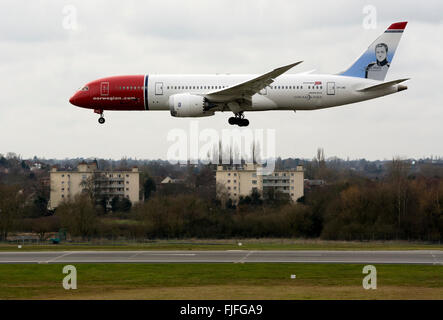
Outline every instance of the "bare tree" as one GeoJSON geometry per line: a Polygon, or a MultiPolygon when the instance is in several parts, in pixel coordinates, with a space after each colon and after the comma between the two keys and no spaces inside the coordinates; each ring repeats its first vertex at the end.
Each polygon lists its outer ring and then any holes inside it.
{"type": "Polygon", "coordinates": [[[399,157],[395,157],[392,161],[388,167],[388,176],[394,187],[396,192],[396,207],[397,211],[398,227],[401,228],[401,218],[405,215],[406,211],[408,181],[407,180],[408,173],[410,168],[410,164],[399,157]]]}
{"type": "Polygon", "coordinates": [[[24,204],[24,198],[22,190],[17,186],[0,185],[0,240],[6,240],[8,234],[11,230],[15,219],[19,218],[19,217],[23,210],[24,204]]]}

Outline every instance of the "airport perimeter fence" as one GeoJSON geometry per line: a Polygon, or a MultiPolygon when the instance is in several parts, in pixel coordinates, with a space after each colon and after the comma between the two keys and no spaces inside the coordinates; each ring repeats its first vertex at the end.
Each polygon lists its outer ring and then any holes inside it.
{"type": "Polygon", "coordinates": [[[88,239],[74,238],[70,238],[59,242],[55,242],[50,239],[41,240],[39,237],[22,236],[15,236],[10,238],[6,241],[0,241],[0,245],[36,245],[38,246],[43,245],[84,246],[141,246],[161,244],[165,244],[172,245],[176,244],[181,245],[202,245],[209,246],[230,245],[249,242],[260,243],[313,243],[320,242],[338,243],[342,242],[357,243],[397,243],[416,244],[439,245],[443,245],[443,239],[437,239],[430,237],[408,238],[394,237],[387,235],[383,237],[372,235],[353,235],[348,235],[350,237],[333,239],[311,238],[298,238],[276,237],[250,238],[240,237],[218,238],[215,237],[211,239],[199,238],[146,238],[142,239],[138,238],[106,238],[92,237],[88,239]]]}

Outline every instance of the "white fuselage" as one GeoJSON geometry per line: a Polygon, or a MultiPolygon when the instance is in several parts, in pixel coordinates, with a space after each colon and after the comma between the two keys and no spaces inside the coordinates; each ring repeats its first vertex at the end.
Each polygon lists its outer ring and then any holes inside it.
{"type": "MultiPolygon", "coordinates": [[[[285,74],[276,78],[271,85],[252,96],[252,104],[244,111],[285,110],[312,110],[348,104],[375,98],[394,93],[398,91],[397,85],[382,89],[368,92],[360,92],[356,90],[383,83],[379,81],[338,75],[304,74],[285,74]]],[[[169,97],[175,94],[189,93],[194,94],[205,94],[227,88],[259,76],[254,74],[242,75],[216,74],[218,75],[147,75],[147,89],[145,93],[145,110],[169,110],[169,97]]],[[[224,107],[217,110],[229,110],[224,107]]]]}

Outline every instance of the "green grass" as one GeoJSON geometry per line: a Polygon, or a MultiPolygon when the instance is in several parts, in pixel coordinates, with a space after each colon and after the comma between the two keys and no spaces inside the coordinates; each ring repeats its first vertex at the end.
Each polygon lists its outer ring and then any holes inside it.
{"type": "Polygon", "coordinates": [[[359,298],[382,299],[386,298],[403,299],[430,298],[443,299],[443,266],[399,265],[377,265],[378,289],[369,291],[362,289],[363,265],[351,264],[292,264],[271,263],[267,264],[76,264],[78,276],[78,289],[66,291],[62,287],[62,280],[65,275],[61,272],[64,265],[0,265],[0,299],[40,299],[105,298],[112,299],[129,298],[133,299],[148,298],[152,299],[183,298],[203,299],[207,298],[224,299],[238,298],[247,299],[289,299],[294,298],[321,299],[359,298]],[[291,274],[296,274],[296,279],[290,279],[291,274]]]}
{"type": "Polygon", "coordinates": [[[72,243],[65,242],[59,245],[55,245],[47,243],[39,245],[31,244],[26,244],[19,250],[16,244],[0,244],[0,251],[19,251],[60,250],[64,251],[75,250],[233,250],[237,249],[248,250],[443,250],[443,245],[401,241],[373,241],[369,242],[345,241],[298,240],[294,239],[226,239],[222,240],[206,239],[191,239],[187,240],[161,240],[145,243],[109,241],[100,243],[96,242],[72,243]],[[242,243],[241,247],[237,244],[242,243]]]}

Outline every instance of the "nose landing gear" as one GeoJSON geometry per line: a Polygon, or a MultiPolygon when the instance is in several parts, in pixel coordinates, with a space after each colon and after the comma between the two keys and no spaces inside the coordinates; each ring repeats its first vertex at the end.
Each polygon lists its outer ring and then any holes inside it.
{"type": "Polygon", "coordinates": [[[235,117],[231,117],[228,119],[228,123],[231,125],[237,125],[241,127],[245,127],[249,125],[249,120],[245,119],[244,116],[243,112],[238,112],[240,113],[235,113],[235,117]]]}
{"type": "Polygon", "coordinates": [[[93,111],[96,112],[94,113],[100,114],[100,119],[99,117],[98,121],[100,124],[104,124],[105,122],[105,118],[103,116],[103,110],[98,109],[97,111],[97,109],[93,111]]]}

